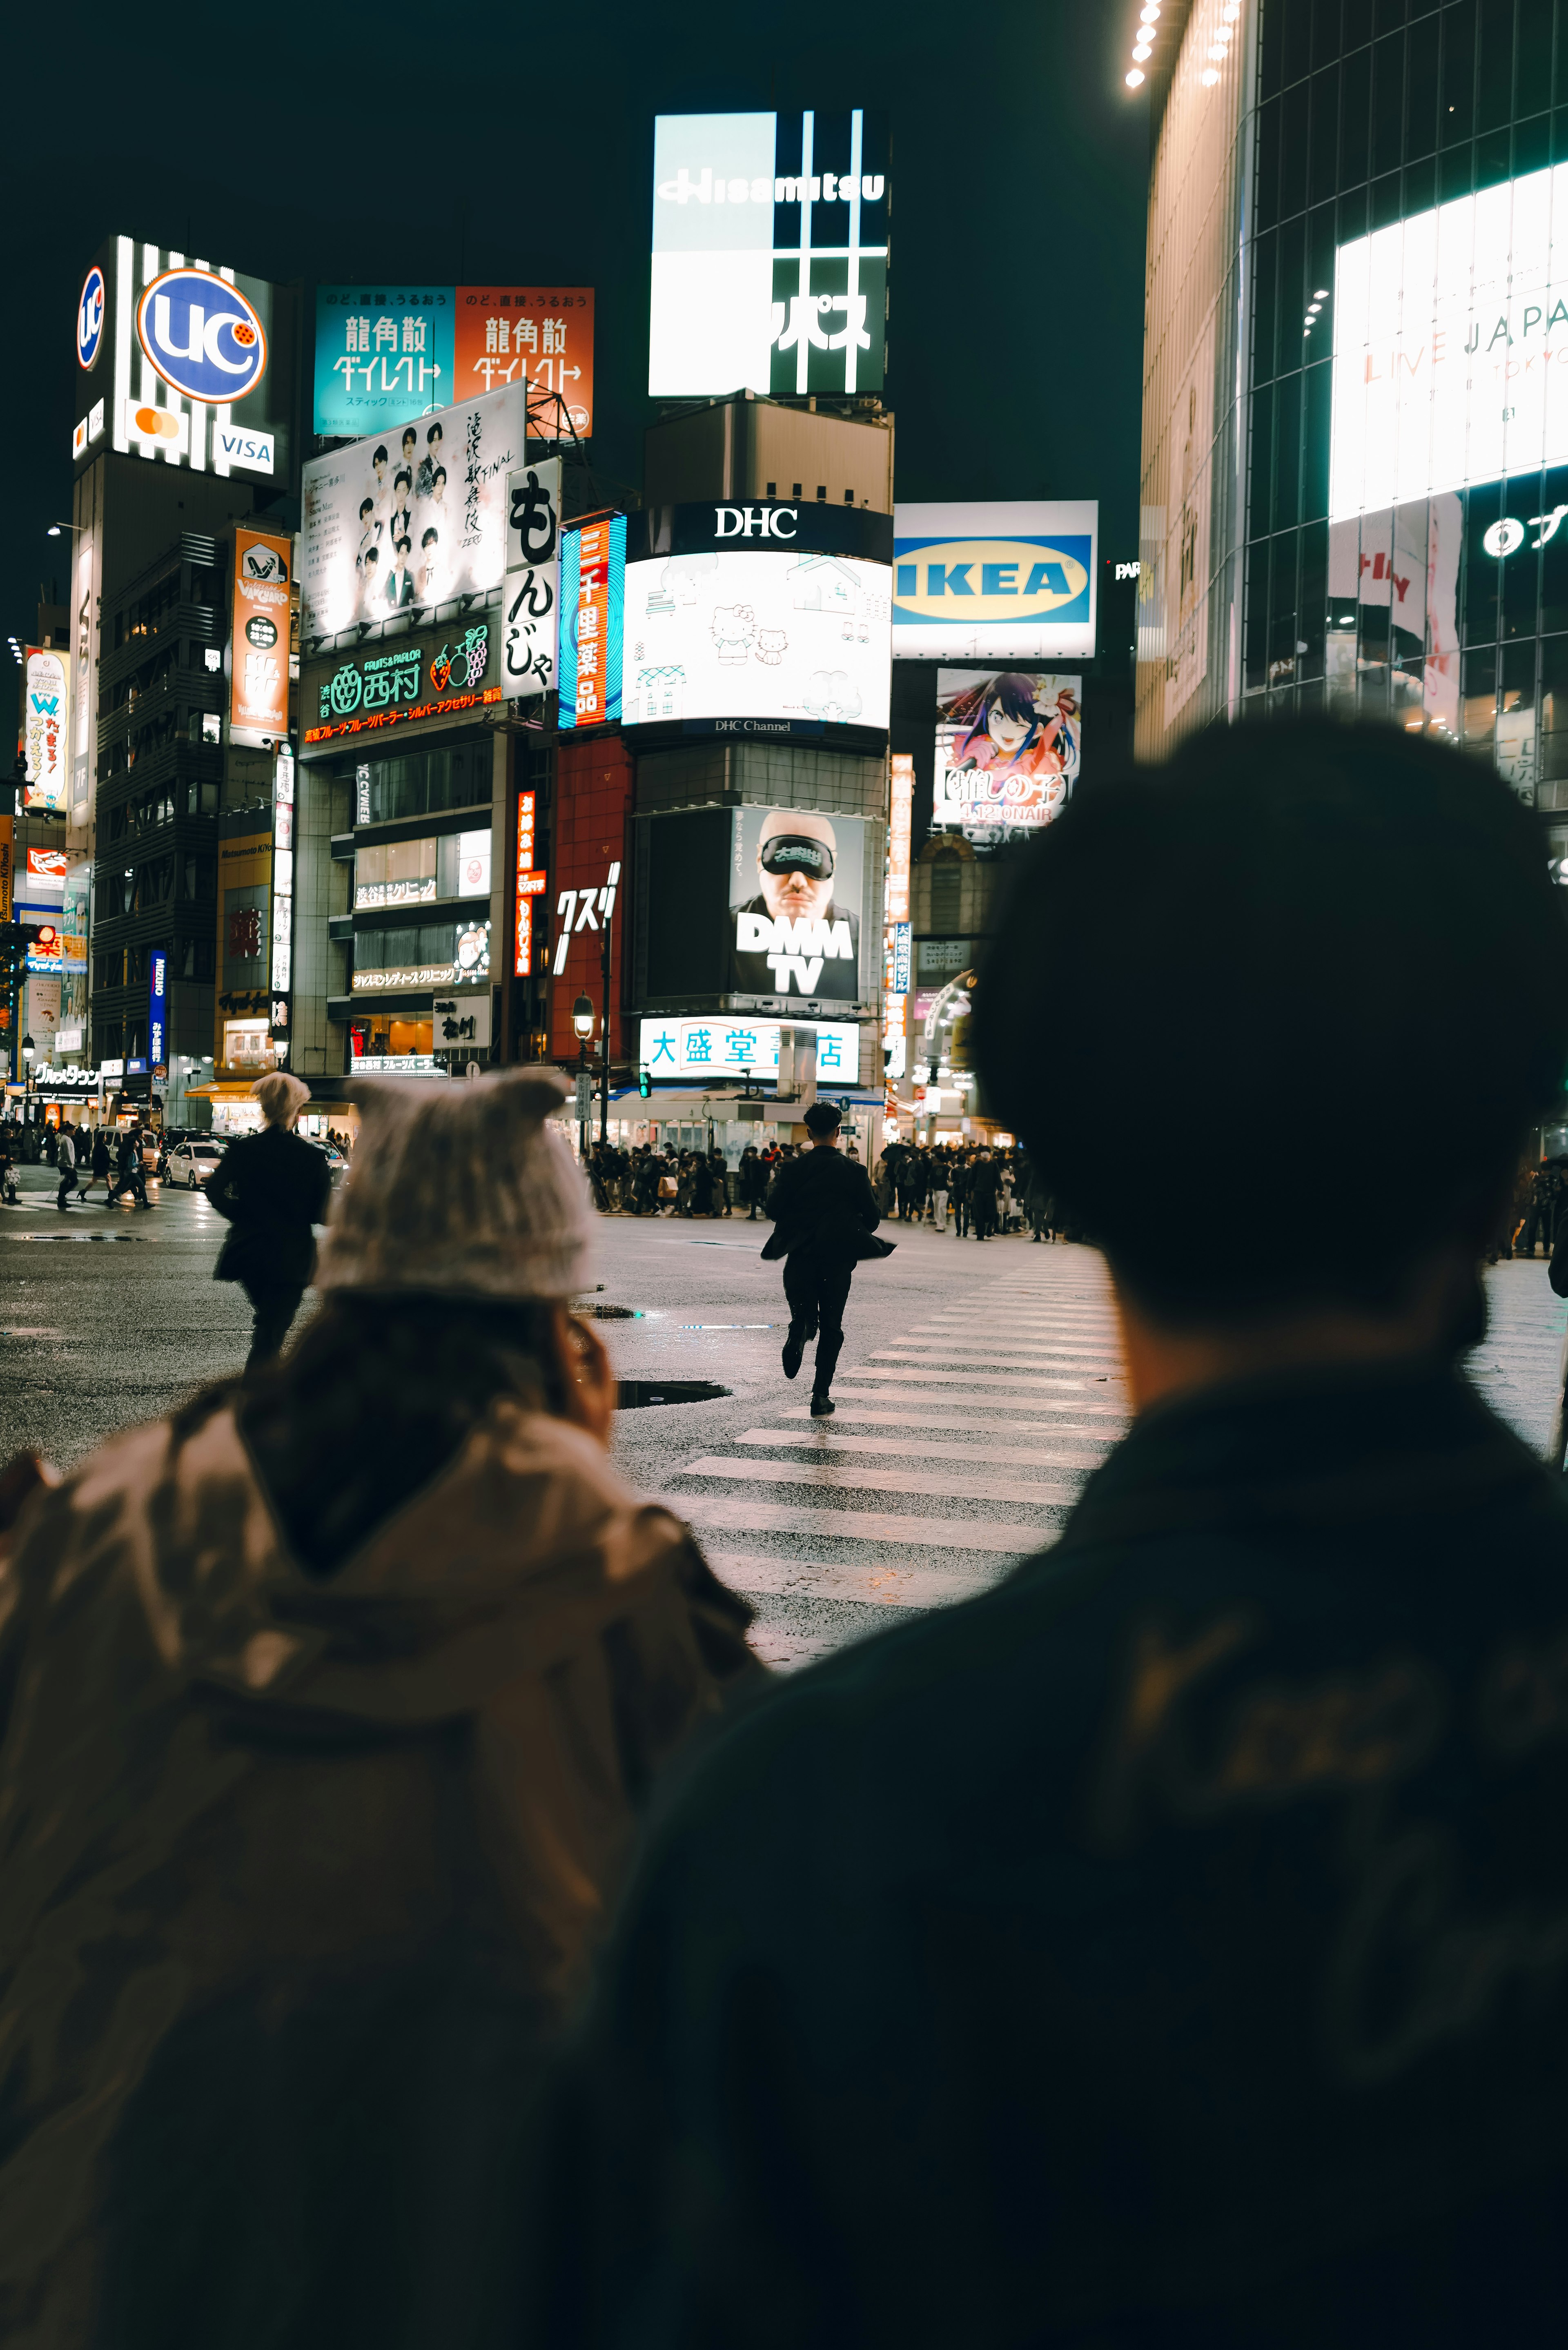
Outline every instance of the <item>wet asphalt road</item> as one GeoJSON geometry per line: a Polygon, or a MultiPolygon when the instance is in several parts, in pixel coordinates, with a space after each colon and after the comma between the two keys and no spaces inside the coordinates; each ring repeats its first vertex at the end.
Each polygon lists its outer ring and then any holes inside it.
{"type": "MultiPolygon", "coordinates": [[[[717,1570],[752,1599],[760,1650],[784,1666],[981,1588],[1054,1537],[1083,1480],[1125,1427],[1125,1398],[1103,1265],[1095,1252],[1010,1237],[979,1244],[926,1230],[888,1226],[898,1253],[856,1274],[831,1424],[809,1421],[809,1368],[792,1387],[779,1367],[785,1317],[777,1270],[758,1257],[767,1227],[739,1218],[713,1221],[601,1219],[592,1304],[630,1310],[600,1325],[618,1373],[628,1381],[707,1380],[731,1390],[714,1400],[623,1410],[617,1420],[616,1456],[628,1477],[689,1519],[717,1570]]],[[[206,1380],[236,1371],[249,1342],[249,1313],[242,1292],[211,1278],[223,1227],[200,1196],[164,1192],[151,1212],[91,1204],[56,1213],[52,1176],[24,1169],[22,1206],[0,1209],[0,1459],[26,1445],[66,1468],[117,1428],[159,1414],[206,1380]]],[[[1536,1446],[1547,1436],[1565,1311],[1539,1263],[1499,1265],[1488,1278],[1493,1329],[1469,1367],[1483,1393],[1536,1446]]]]}

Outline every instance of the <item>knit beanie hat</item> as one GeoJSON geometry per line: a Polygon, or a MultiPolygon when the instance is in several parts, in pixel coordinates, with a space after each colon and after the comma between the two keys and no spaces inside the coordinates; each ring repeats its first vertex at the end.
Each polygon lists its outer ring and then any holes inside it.
{"type": "Polygon", "coordinates": [[[317,1287],[431,1291],[513,1297],[566,1298],[587,1285],[591,1211],[587,1186],[565,1139],[545,1123],[570,1089],[554,1071],[524,1070],[463,1082],[378,1079],[349,1087],[362,1121],[348,1180],[337,1196],[317,1271],[317,1287]]]}

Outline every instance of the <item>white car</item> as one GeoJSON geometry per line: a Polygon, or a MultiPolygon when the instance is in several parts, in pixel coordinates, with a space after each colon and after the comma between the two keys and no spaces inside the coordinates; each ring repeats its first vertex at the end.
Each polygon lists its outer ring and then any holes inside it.
{"type": "Polygon", "coordinates": [[[201,1189],[216,1170],[223,1154],[216,1145],[204,1141],[185,1139],[178,1143],[169,1155],[167,1180],[172,1185],[182,1184],[192,1191],[201,1189]]]}

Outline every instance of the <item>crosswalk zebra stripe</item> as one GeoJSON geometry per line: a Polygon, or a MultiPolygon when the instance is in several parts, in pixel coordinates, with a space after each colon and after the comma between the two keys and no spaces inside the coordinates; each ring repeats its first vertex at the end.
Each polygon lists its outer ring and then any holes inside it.
{"type": "Polygon", "coordinates": [[[808,1430],[750,1429],[732,1440],[741,1445],[813,1447],[819,1450],[876,1454],[915,1461],[927,1459],[1007,1466],[1061,1468],[1088,1475],[1091,1464],[1063,1454],[1037,1451],[1016,1446],[995,1448],[943,1442],[925,1437],[882,1438],[847,1435],[819,1424],[808,1430]]]}
{"type": "MultiPolygon", "coordinates": [[[[973,1410],[961,1413],[923,1409],[882,1409],[857,1406],[849,1399],[851,1391],[835,1390],[835,1427],[845,1421],[871,1425],[960,1431],[973,1430],[976,1424],[973,1410]]],[[[1115,1431],[1100,1426],[1054,1425],[1039,1420],[1033,1410],[1014,1417],[985,1399],[986,1427],[991,1430],[1036,1430],[1048,1436],[1053,1442],[1075,1441],[1099,1457],[1116,1440],[1115,1431]]],[[[784,1407],[783,1416],[801,1419],[810,1419],[809,1406],[784,1407]]],[[[1053,1409],[1071,1409],[1071,1406],[1052,1406],[1053,1409]]],[[[900,1395],[901,1403],[910,1399],[900,1395]]]]}
{"type": "Polygon", "coordinates": [[[766,1462],[752,1459],[725,1459],[711,1456],[698,1459],[672,1473],[684,1477],[740,1480],[754,1486],[782,1483],[803,1485],[826,1492],[868,1491],[958,1500],[1002,1501],[1046,1508],[1070,1507],[1077,1499],[1076,1488],[1026,1481],[966,1480],[950,1474],[867,1470],[856,1464],[833,1461],[766,1462]]]}
{"type": "MultiPolygon", "coordinates": [[[[1035,1411],[1057,1411],[1087,1415],[1125,1424],[1128,1412],[1119,1404],[1092,1402],[1077,1397],[1072,1399],[1051,1398],[1041,1392],[1013,1392],[993,1396],[972,1393],[952,1395],[944,1389],[932,1392],[933,1407],[964,1403],[977,1410],[990,1410],[995,1406],[1026,1406],[1035,1411]]],[[[836,1404],[847,1400],[858,1402],[904,1402],[909,1399],[909,1386],[840,1388],[836,1378],[833,1393],[836,1404]]],[[[868,1365],[839,1375],[846,1378],[891,1379],[919,1382],[927,1376],[880,1365],[868,1365]]],[[[991,1383],[1004,1388],[1016,1384],[999,1378],[991,1383]]],[[[978,1385],[980,1374],[969,1385],[978,1385]]]]}
{"type": "Polygon", "coordinates": [[[906,1544],[930,1549],[971,1550],[1022,1558],[1048,1548],[1055,1532],[1033,1523],[933,1517],[873,1510],[840,1510],[828,1513],[811,1507],[764,1503],[752,1496],[668,1493],[659,1497],[663,1506],[693,1526],[732,1530],[744,1535],[762,1534],[808,1534],[815,1539],[869,1541],[881,1544],[906,1544]]]}
{"type": "Polygon", "coordinates": [[[846,1377],[873,1375],[880,1378],[916,1381],[954,1382],[961,1380],[974,1386],[1011,1386],[1032,1388],[1081,1389],[1096,1382],[1064,1375],[1015,1371],[992,1373],[960,1365],[947,1367],[935,1362],[912,1367],[898,1358],[898,1350],[888,1348],[873,1349],[867,1364],[849,1367],[846,1377]]]}
{"type": "Polygon", "coordinates": [[[706,1555],[712,1569],[731,1588],[748,1596],[830,1599],[919,1608],[937,1607],[984,1592],[1006,1571],[1005,1565],[940,1570],[909,1567],[905,1561],[877,1560],[863,1567],[789,1557],[710,1551],[706,1555]]]}

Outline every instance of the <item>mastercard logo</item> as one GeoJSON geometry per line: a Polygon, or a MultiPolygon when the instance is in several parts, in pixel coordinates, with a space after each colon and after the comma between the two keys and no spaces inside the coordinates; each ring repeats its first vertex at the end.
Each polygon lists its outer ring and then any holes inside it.
{"type": "Polygon", "coordinates": [[[140,406],[133,411],[131,420],[134,430],[144,437],[179,441],[181,430],[180,420],[169,411],[151,406],[140,406]]]}

